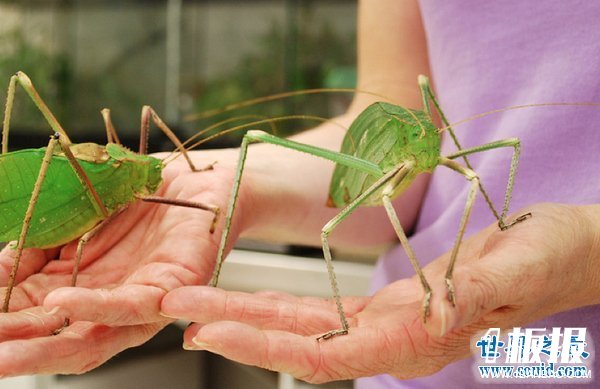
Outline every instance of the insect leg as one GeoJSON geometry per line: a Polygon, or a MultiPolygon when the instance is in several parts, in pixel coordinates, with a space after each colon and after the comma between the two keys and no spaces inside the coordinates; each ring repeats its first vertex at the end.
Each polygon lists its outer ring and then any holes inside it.
{"type": "Polygon", "coordinates": [[[9,85],[7,93],[7,97],[5,105],[5,109],[3,125],[2,136],[2,154],[6,154],[8,151],[8,137],[10,124],[10,120],[13,106],[16,82],[17,78],[16,76],[12,76],[9,82],[9,85]]]}
{"type": "Polygon", "coordinates": [[[398,185],[406,176],[411,171],[411,165],[406,164],[404,168],[399,171],[394,178],[394,182],[385,188],[382,194],[382,201],[392,225],[422,285],[425,295],[423,302],[423,321],[425,322],[430,314],[430,303],[432,291],[430,286],[417,260],[413,250],[409,243],[408,239],[402,227],[392,203],[390,196],[394,187],[398,185]]]}
{"type": "Polygon", "coordinates": [[[468,219],[470,215],[474,202],[479,184],[479,179],[477,175],[472,169],[464,167],[456,162],[444,157],[440,157],[440,164],[449,168],[465,176],[471,183],[462,217],[461,218],[458,231],[452,251],[450,260],[445,277],[448,290],[448,299],[455,307],[456,303],[455,290],[452,282],[453,272],[457,257],[459,248],[461,244],[468,219]]]}
{"type": "Polygon", "coordinates": [[[107,143],[115,143],[120,145],[121,143],[113,124],[110,115],[110,110],[107,108],[103,108],[101,112],[105,126],[107,137],[107,143]]]}
{"type": "MultiPolygon", "coordinates": [[[[378,176],[383,176],[370,188],[344,209],[347,215],[354,209],[370,194],[381,187],[393,177],[397,170],[392,171],[385,175],[381,171],[375,164],[355,157],[308,145],[276,137],[262,131],[254,130],[246,133],[242,141],[238,163],[226,214],[225,223],[217,255],[216,263],[209,286],[217,286],[226,248],[232,220],[238,196],[249,144],[254,141],[269,143],[298,151],[306,152],[322,158],[378,176]]],[[[323,249],[326,256],[326,260],[335,300],[342,325],[342,330],[333,331],[320,337],[326,339],[338,334],[347,333],[348,325],[343,311],[331,260],[328,244],[325,237],[323,249]]],[[[328,223],[326,227],[331,225],[331,230],[345,217],[339,215],[328,223]]],[[[322,236],[328,234],[327,232],[323,232],[322,236]]]]}
{"type": "Polygon", "coordinates": [[[317,147],[303,144],[271,135],[263,131],[255,130],[251,130],[245,134],[241,144],[239,157],[225,220],[225,224],[217,256],[217,260],[210,284],[212,286],[217,286],[220,272],[224,258],[224,254],[231,225],[231,222],[237,201],[241,179],[247,155],[247,150],[250,143],[254,141],[268,143],[284,147],[298,151],[306,152],[322,158],[378,176],[384,175],[376,164],[348,155],[331,151],[317,147]]]}
{"type": "Polygon", "coordinates": [[[214,163],[202,168],[196,168],[182,143],[172,131],[157,114],[151,106],[143,106],[141,116],[140,144],[139,153],[142,154],[147,154],[147,150],[149,130],[150,117],[156,125],[171,141],[183,155],[189,165],[191,170],[195,172],[207,170],[212,170],[214,163]]]}
{"type": "Polygon", "coordinates": [[[199,209],[211,212],[215,215],[214,216],[210,229],[210,233],[213,233],[217,222],[220,211],[219,207],[211,204],[205,204],[198,202],[189,201],[177,199],[173,199],[165,198],[157,196],[147,196],[143,197],[137,197],[142,201],[185,207],[199,209]]]}
{"type": "Polygon", "coordinates": [[[10,121],[12,110],[16,86],[17,81],[27,93],[43,115],[51,127],[54,133],[58,133],[64,138],[64,142],[71,143],[68,136],[57,120],[39,95],[28,76],[24,73],[20,71],[11,77],[7,93],[7,98],[5,108],[5,112],[3,124],[2,139],[2,154],[8,153],[8,140],[10,121]]]}
{"type": "MultiPolygon", "coordinates": [[[[433,104],[454,143],[459,151],[463,149],[462,148],[456,136],[440,106],[430,86],[428,78],[424,76],[419,76],[419,83],[423,96],[427,95],[433,104]]],[[[500,222],[501,218],[491,200],[480,181],[478,185],[481,192],[484,198],[495,218],[500,222]]],[[[461,156],[467,168],[473,170],[473,168],[465,154],[461,156]]],[[[426,109],[429,109],[428,104],[424,103],[426,109]]]]}
{"type": "Polygon", "coordinates": [[[105,227],[111,222],[123,211],[128,207],[123,207],[114,212],[105,219],[103,220],[93,228],[80,237],[77,248],[76,255],[76,260],[73,269],[72,273],[71,286],[76,286],[77,278],[79,270],[79,267],[85,245],[105,227]]]}
{"type": "MultiPolygon", "coordinates": [[[[99,233],[102,229],[119,215],[127,207],[123,207],[113,213],[107,218],[102,221],[98,224],[92,229],[84,234],[79,240],[76,253],[76,258],[74,266],[72,271],[71,286],[74,287],[76,286],[79,269],[84,247],[91,239],[99,233]]],[[[54,335],[58,335],[65,328],[69,326],[70,322],[70,318],[66,317],[64,320],[63,326],[54,330],[52,333],[54,335]]]]}
{"type": "Polygon", "coordinates": [[[16,253],[15,258],[7,286],[2,312],[8,312],[10,299],[19,265],[20,260],[25,243],[26,237],[30,226],[30,222],[40,193],[42,184],[44,180],[49,166],[52,159],[54,149],[58,141],[59,136],[56,134],[51,136],[44,156],[41,165],[26,212],[16,249],[16,253]]]}
{"type": "Polygon", "coordinates": [[[337,335],[348,334],[349,327],[342,306],[332,261],[332,257],[328,241],[328,237],[334,229],[338,225],[366,200],[370,196],[400,175],[404,177],[411,167],[405,164],[401,164],[380,178],[343,209],[322,228],[321,237],[322,245],[331,285],[340,318],[342,329],[331,331],[317,338],[317,340],[330,338],[337,335]]]}
{"type": "Polygon", "coordinates": [[[465,149],[447,156],[448,159],[453,159],[478,152],[505,147],[513,147],[513,151],[504,202],[502,212],[498,220],[498,225],[501,230],[505,230],[522,221],[530,217],[531,217],[531,212],[520,216],[510,223],[506,224],[505,220],[507,215],[510,202],[512,195],[514,181],[518,165],[520,153],[520,140],[516,138],[508,138],[510,139],[501,140],[482,145],[467,149],[465,149]]]}
{"type": "Polygon", "coordinates": [[[231,223],[237,201],[241,179],[244,168],[247,155],[247,149],[251,140],[247,133],[243,138],[240,148],[240,152],[238,160],[238,164],[236,168],[236,172],[228,204],[224,228],[221,237],[221,239],[217,254],[216,263],[209,285],[215,287],[218,285],[218,281],[224,258],[225,251],[229,234],[231,227],[231,223]]]}

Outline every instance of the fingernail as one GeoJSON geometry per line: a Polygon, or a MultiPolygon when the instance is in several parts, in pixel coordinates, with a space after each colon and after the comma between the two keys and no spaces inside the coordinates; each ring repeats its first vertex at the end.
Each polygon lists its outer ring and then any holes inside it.
{"type": "Polygon", "coordinates": [[[43,310],[45,314],[50,316],[56,314],[61,308],[60,306],[56,306],[49,310],[48,310],[45,308],[43,308],[43,310]]]}
{"type": "Polygon", "coordinates": [[[183,349],[186,350],[191,351],[206,350],[209,346],[208,344],[200,342],[196,342],[193,338],[191,345],[190,343],[183,342],[183,349]]]}
{"type": "Polygon", "coordinates": [[[198,340],[195,336],[193,339],[192,337],[192,343],[184,342],[183,345],[183,349],[186,350],[208,350],[211,346],[208,344],[198,340]]]}
{"type": "Polygon", "coordinates": [[[455,307],[452,307],[447,304],[443,303],[440,306],[440,318],[441,324],[440,333],[440,337],[444,336],[456,328],[460,324],[458,323],[459,317],[455,307]]]}
{"type": "Polygon", "coordinates": [[[197,349],[207,350],[211,348],[211,345],[207,343],[200,341],[195,336],[192,340],[192,341],[196,350],[197,349]]]}
{"type": "Polygon", "coordinates": [[[443,304],[440,304],[440,316],[441,320],[440,337],[443,337],[446,333],[448,329],[447,327],[447,323],[448,319],[446,313],[445,304],[441,303],[443,304]]]}

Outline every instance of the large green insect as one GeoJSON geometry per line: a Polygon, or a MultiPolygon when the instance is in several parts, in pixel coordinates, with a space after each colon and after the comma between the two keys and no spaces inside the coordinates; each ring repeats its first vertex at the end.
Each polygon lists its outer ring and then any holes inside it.
{"type": "Polygon", "coordinates": [[[322,335],[317,339],[325,339],[348,332],[349,328],[343,309],[333,268],[328,238],[332,231],[359,206],[378,206],[383,205],[402,245],[406,251],[424,289],[423,314],[424,321],[430,315],[429,307],[432,291],[417,261],[392,205],[392,200],[408,187],[418,174],[431,172],[438,166],[444,166],[464,176],[470,183],[470,188],[445,277],[448,291],[448,298],[454,306],[456,297],[452,282],[453,270],[468,218],[479,188],[498,221],[499,226],[502,231],[532,215],[526,213],[508,224],[505,220],[510,201],[521,143],[515,138],[497,141],[468,149],[461,148],[431,89],[425,76],[418,77],[423,103],[423,110],[414,110],[382,102],[375,103],[367,108],[356,118],[344,138],[340,153],[280,138],[258,130],[248,131],[243,138],[235,179],[228,206],[224,229],[218,253],[216,265],[210,285],[217,285],[241,181],[249,144],[253,142],[264,142],[307,153],[336,162],[330,188],[328,205],[344,209],[322,228],[321,237],[323,250],[334,298],[341,321],[341,328],[322,335]],[[471,154],[502,147],[510,147],[514,149],[504,203],[501,215],[497,212],[466,157],[471,154]],[[447,156],[440,156],[440,134],[441,130],[447,130],[453,139],[459,151],[447,156]],[[429,99],[433,104],[446,127],[439,130],[432,122],[429,99]],[[455,160],[460,158],[464,159],[464,166],[455,160]]]}
{"type": "Polygon", "coordinates": [[[72,144],[66,133],[38,94],[28,76],[19,71],[10,81],[7,96],[0,161],[0,241],[16,241],[16,255],[7,286],[2,312],[8,312],[10,298],[23,249],[27,247],[47,248],[55,247],[79,238],[71,285],[75,286],[79,264],[85,244],[127,206],[138,200],[202,209],[214,213],[212,232],[219,211],[217,206],[176,199],[168,199],[153,195],[162,182],[161,174],[164,164],[162,160],[146,155],[149,128],[151,119],[172,141],[186,158],[192,171],[202,171],[194,166],[182,144],[150,106],[143,106],[139,153],[133,152],[120,145],[108,110],[102,110],[109,144],[103,146],[92,143],[72,144]],[[11,113],[17,83],[22,86],[44,116],[54,132],[47,147],[8,152],[8,137],[11,113]]]}

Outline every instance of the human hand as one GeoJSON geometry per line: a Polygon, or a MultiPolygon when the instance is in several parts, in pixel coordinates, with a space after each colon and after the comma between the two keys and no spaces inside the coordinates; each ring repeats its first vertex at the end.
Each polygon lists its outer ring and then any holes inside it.
{"type": "Polygon", "coordinates": [[[395,282],[382,289],[373,296],[345,298],[343,302],[350,325],[349,335],[318,342],[316,336],[340,326],[334,303],[315,298],[301,298],[273,292],[250,294],[224,291],[206,287],[184,287],[170,291],[163,300],[161,310],[165,315],[197,322],[185,331],[184,347],[188,349],[204,349],[239,362],[288,373],[300,379],[312,382],[323,382],[386,373],[404,379],[432,374],[446,365],[469,355],[471,337],[484,328],[521,325],[567,309],[598,303],[600,270],[596,264],[600,250],[600,211],[598,206],[576,207],[552,204],[542,204],[531,208],[534,217],[501,233],[494,224],[463,242],[454,274],[454,283],[457,295],[457,306],[452,308],[446,297],[444,275],[450,254],[441,257],[423,269],[434,290],[431,306],[432,312],[425,325],[421,319],[423,291],[416,277],[395,282]]]}
{"type": "MultiPolygon", "coordinates": [[[[46,250],[26,249],[23,254],[15,288],[12,295],[9,314],[0,314],[0,376],[28,374],[68,373],[81,373],[97,366],[124,349],[143,343],[172,321],[159,315],[160,302],[167,291],[185,285],[206,283],[211,275],[220,233],[210,234],[209,230],[213,217],[212,213],[187,208],[138,202],[128,208],[88,243],[84,251],[76,288],[61,288],[70,284],[77,241],[60,248],[46,250]],[[54,337],[51,332],[61,327],[67,316],[72,324],[54,337]]],[[[164,181],[157,195],[167,198],[177,198],[224,206],[230,189],[232,168],[223,160],[212,171],[193,173],[178,159],[163,171],[164,181]]],[[[0,254],[0,284],[6,285],[15,251],[6,247],[0,254]]],[[[203,166],[215,159],[202,159],[194,152],[196,166],[203,166]]]]}

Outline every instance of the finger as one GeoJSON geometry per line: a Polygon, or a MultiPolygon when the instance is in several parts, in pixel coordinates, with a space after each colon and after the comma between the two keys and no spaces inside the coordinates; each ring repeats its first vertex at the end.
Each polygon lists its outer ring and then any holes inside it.
{"type": "Polygon", "coordinates": [[[65,318],[53,313],[47,313],[40,307],[35,307],[26,310],[4,314],[0,314],[0,342],[18,339],[28,339],[43,336],[49,336],[57,329],[62,327],[65,318]]]}
{"type": "MultiPolygon", "coordinates": [[[[15,286],[11,294],[9,308],[11,312],[15,312],[23,310],[33,306],[41,305],[43,300],[49,292],[57,288],[68,285],[71,280],[71,275],[50,275],[42,273],[30,275],[27,279],[15,286]]],[[[3,288],[0,294],[3,301],[5,297],[6,288],[3,288]]]]}
{"type": "Polygon", "coordinates": [[[0,377],[30,374],[69,374],[86,372],[103,363],[111,357],[124,349],[141,344],[160,330],[164,325],[158,323],[140,326],[110,327],[87,322],[75,322],[56,336],[50,336],[25,340],[16,340],[0,343],[0,377]]]}
{"type": "MultiPolygon", "coordinates": [[[[21,256],[19,264],[19,269],[15,281],[19,282],[28,276],[39,272],[47,263],[50,259],[55,258],[58,253],[58,249],[40,250],[42,249],[24,249],[21,256]]],[[[12,270],[15,258],[16,251],[8,243],[0,252],[0,285],[6,285],[12,270]]]]}
{"type": "Polygon", "coordinates": [[[385,351],[385,336],[377,336],[377,330],[370,328],[353,328],[349,335],[335,337],[326,341],[317,341],[314,335],[304,336],[283,331],[261,330],[245,324],[233,322],[218,322],[199,327],[191,326],[185,333],[185,348],[190,349],[205,350],[222,355],[227,358],[241,363],[290,374],[299,379],[314,383],[319,383],[333,380],[350,379],[365,375],[371,375],[382,372],[385,367],[389,367],[390,361],[386,361],[389,356],[385,351]]]}
{"type": "MultiPolygon", "coordinates": [[[[486,326],[501,325],[502,321],[510,317],[511,321],[526,319],[518,317],[524,313],[517,313],[527,301],[545,289],[543,284],[546,277],[538,263],[522,260],[522,254],[511,250],[505,250],[488,254],[479,260],[456,267],[453,280],[456,293],[456,307],[445,298],[446,292],[432,298],[432,319],[425,326],[431,335],[442,336],[450,331],[484,321],[486,326]]],[[[443,291],[445,287],[443,280],[438,280],[433,287],[443,291]]]]}
{"type": "MultiPolygon", "coordinates": [[[[317,303],[317,299],[308,299],[309,303],[305,303],[305,299],[286,295],[283,299],[275,298],[271,295],[261,295],[227,291],[210,287],[182,287],[169,292],[162,301],[161,308],[162,314],[168,317],[182,319],[202,323],[226,320],[240,321],[264,329],[273,329],[284,330],[302,334],[313,334],[328,331],[340,327],[339,316],[332,302],[323,300],[317,303]]],[[[358,306],[363,306],[366,298],[362,298],[360,304],[356,300],[352,306],[356,311],[358,306]]]]}
{"type": "MultiPolygon", "coordinates": [[[[331,309],[335,306],[332,300],[320,297],[305,296],[301,297],[295,296],[284,292],[271,290],[263,290],[252,293],[255,296],[260,296],[274,300],[287,301],[291,303],[296,303],[300,302],[305,305],[309,305],[318,308],[331,309]]],[[[363,296],[348,296],[343,298],[343,304],[345,313],[349,315],[353,315],[364,309],[365,306],[369,299],[367,299],[363,296]]]]}
{"type": "Polygon", "coordinates": [[[133,325],[156,322],[164,322],[165,318],[159,314],[160,310],[160,303],[166,292],[161,288],[145,285],[131,285],[127,284],[110,290],[106,289],[91,289],[74,287],[62,288],[53,291],[44,299],[43,306],[46,311],[58,310],[57,313],[74,321],[89,321],[114,326],[133,325]]]}

